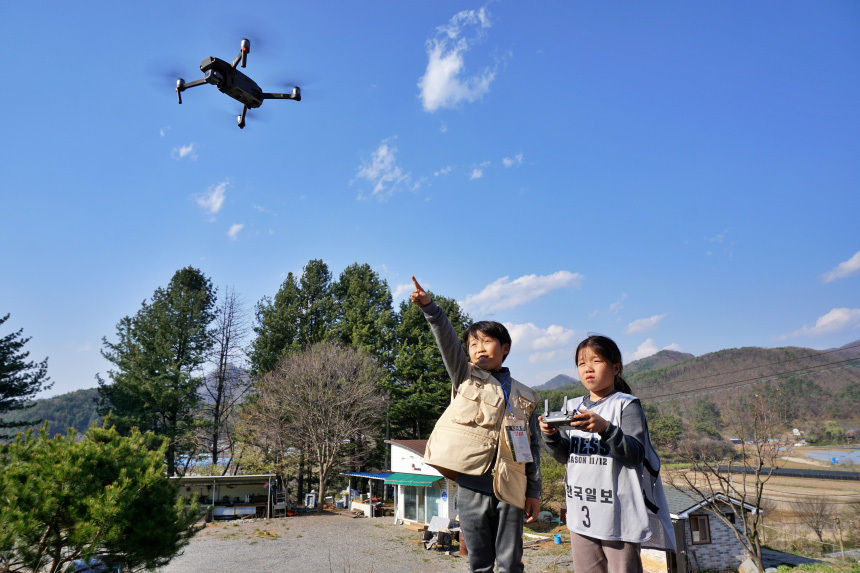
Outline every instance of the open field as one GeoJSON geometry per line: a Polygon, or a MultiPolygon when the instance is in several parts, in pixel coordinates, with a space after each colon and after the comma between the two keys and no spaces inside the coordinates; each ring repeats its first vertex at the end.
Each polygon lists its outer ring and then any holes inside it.
{"type": "MultiPolygon", "coordinates": [[[[765,526],[764,543],[772,547],[812,555],[820,555],[822,551],[838,551],[840,547],[840,533],[846,549],[854,548],[860,541],[860,481],[829,480],[774,476],[770,478],[765,487],[762,506],[765,512],[765,526]],[[801,516],[804,510],[799,508],[797,504],[817,499],[825,503],[827,514],[826,524],[822,530],[823,544],[801,516]],[[838,528],[835,521],[838,516],[840,523],[838,528]]],[[[852,472],[852,466],[839,466],[805,457],[806,452],[822,448],[794,447],[786,458],[786,468],[810,469],[831,469],[852,472]]],[[[739,491],[745,482],[751,495],[754,491],[754,475],[734,474],[732,478],[739,491]]],[[[828,447],[824,449],[835,451],[851,451],[857,448],[828,447]]],[[[667,474],[679,471],[673,468],[667,474]]]]}

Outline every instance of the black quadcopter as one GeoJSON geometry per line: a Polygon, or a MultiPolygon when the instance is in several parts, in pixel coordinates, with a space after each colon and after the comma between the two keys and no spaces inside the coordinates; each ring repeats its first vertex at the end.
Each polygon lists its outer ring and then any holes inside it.
{"type": "Polygon", "coordinates": [[[208,83],[216,86],[218,90],[235,99],[243,104],[242,114],[237,117],[239,128],[245,128],[245,117],[248,109],[260,107],[265,99],[283,99],[301,101],[301,91],[299,87],[294,87],[291,93],[266,93],[252,80],[236,68],[241,61],[241,67],[245,69],[247,57],[250,49],[250,43],[249,39],[242,39],[240,47],[240,52],[231,64],[218,58],[208,57],[201,62],[200,69],[204,74],[203,78],[186,83],[184,79],[178,78],[176,85],[176,90],[179,104],[182,104],[181,93],[187,89],[208,83]]]}

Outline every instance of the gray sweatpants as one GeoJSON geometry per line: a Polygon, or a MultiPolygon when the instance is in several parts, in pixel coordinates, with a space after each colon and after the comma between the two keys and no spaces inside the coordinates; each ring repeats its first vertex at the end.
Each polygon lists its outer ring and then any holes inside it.
{"type": "Polygon", "coordinates": [[[524,569],[522,558],[523,551],[522,544],[523,510],[499,500],[492,495],[460,487],[458,491],[458,506],[461,534],[465,539],[470,568],[473,573],[492,573],[494,569],[494,562],[498,562],[498,573],[522,573],[524,569]]]}

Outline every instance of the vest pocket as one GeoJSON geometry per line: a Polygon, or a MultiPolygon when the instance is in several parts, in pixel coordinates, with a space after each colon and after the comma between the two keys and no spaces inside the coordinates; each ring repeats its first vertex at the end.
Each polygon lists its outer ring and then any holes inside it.
{"type": "Polygon", "coordinates": [[[487,391],[482,392],[477,387],[470,383],[464,382],[459,387],[455,398],[451,405],[451,421],[462,424],[476,424],[483,427],[495,428],[501,418],[502,412],[499,406],[500,397],[487,391]]]}
{"type": "Polygon", "coordinates": [[[494,474],[494,492],[497,498],[509,504],[517,507],[523,510],[525,503],[525,495],[527,484],[527,477],[525,473],[525,464],[521,463],[509,462],[499,458],[494,474]]]}

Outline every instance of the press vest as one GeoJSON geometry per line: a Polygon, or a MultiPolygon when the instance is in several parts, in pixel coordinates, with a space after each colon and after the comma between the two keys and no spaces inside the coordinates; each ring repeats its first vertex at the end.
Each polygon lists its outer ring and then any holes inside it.
{"type": "Polygon", "coordinates": [[[500,383],[488,372],[469,363],[469,378],[461,382],[456,390],[452,389],[452,400],[436,424],[426,446],[424,461],[437,469],[446,477],[454,480],[457,474],[484,475],[492,468],[494,493],[498,499],[520,508],[524,508],[527,481],[524,462],[515,462],[507,441],[503,436],[505,415],[509,415],[508,402],[514,417],[523,420],[527,434],[530,440],[528,421],[538,402],[538,395],[528,387],[511,378],[510,396],[507,403],[500,383]]]}
{"type": "MultiPolygon", "coordinates": [[[[660,461],[646,433],[645,454],[643,463],[635,465],[623,464],[611,455],[607,446],[601,442],[599,434],[569,429],[570,448],[565,478],[568,528],[578,534],[604,540],[638,543],[647,548],[674,550],[674,534],[659,474],[660,461]]],[[[637,398],[617,391],[589,409],[614,425],[620,425],[622,409],[637,398]]],[[[568,408],[579,409],[586,397],[570,400],[568,408]]]]}

